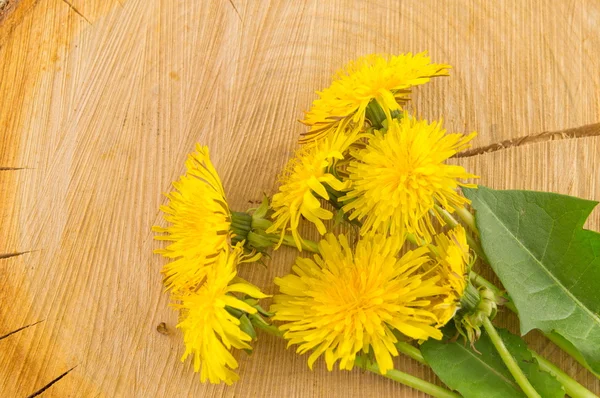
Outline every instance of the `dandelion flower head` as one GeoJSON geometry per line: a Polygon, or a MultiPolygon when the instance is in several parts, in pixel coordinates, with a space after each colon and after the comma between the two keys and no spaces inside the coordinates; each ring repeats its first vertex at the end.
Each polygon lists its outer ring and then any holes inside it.
{"type": "Polygon", "coordinates": [[[448,288],[447,293],[440,303],[434,307],[440,326],[444,325],[452,319],[460,306],[460,300],[464,293],[467,286],[468,276],[468,269],[471,259],[467,242],[465,229],[459,225],[448,232],[439,234],[435,236],[435,246],[437,250],[435,256],[438,260],[437,271],[448,288]]]}
{"type": "Polygon", "coordinates": [[[311,368],[318,357],[324,355],[329,371],[338,360],[340,369],[352,369],[356,356],[363,352],[372,352],[382,374],[393,368],[392,357],[397,356],[395,330],[415,339],[441,338],[442,334],[436,325],[437,320],[431,309],[431,300],[446,291],[439,284],[440,276],[434,273],[423,273],[423,266],[431,260],[425,247],[407,253],[399,258],[398,254],[403,243],[401,237],[369,236],[359,241],[353,253],[345,236],[328,234],[319,244],[320,255],[315,255],[313,259],[298,257],[293,268],[293,273],[275,280],[282,294],[275,296],[271,309],[275,314],[274,319],[284,322],[280,328],[291,345],[298,345],[298,353],[312,352],[307,361],[311,368]]]}
{"type": "Polygon", "coordinates": [[[274,211],[273,218],[273,224],[266,233],[280,232],[282,240],[287,230],[291,232],[298,249],[302,250],[302,239],[298,230],[301,217],[305,218],[316,226],[321,236],[327,232],[323,220],[329,220],[333,218],[333,213],[322,207],[319,197],[329,201],[328,187],[336,191],[341,191],[347,188],[347,183],[340,180],[332,172],[337,161],[344,159],[344,154],[350,146],[358,137],[357,133],[352,134],[336,133],[312,146],[302,146],[288,163],[281,178],[281,184],[278,192],[273,196],[271,206],[274,211]]]}
{"type": "Polygon", "coordinates": [[[458,187],[475,187],[475,185],[459,181],[478,177],[467,172],[463,167],[443,163],[451,156],[468,147],[475,134],[447,134],[440,122],[429,123],[424,120],[419,120],[404,113],[400,120],[393,119],[388,128],[376,131],[364,148],[350,153],[354,159],[350,161],[347,169],[351,186],[345,196],[341,197],[340,201],[344,202],[343,211],[349,214],[349,219],[359,219],[362,223],[361,234],[378,232],[403,235],[407,232],[423,238],[429,243],[435,232],[430,211],[442,220],[436,210],[436,204],[450,211],[464,206],[469,201],[457,192],[458,187]]]}
{"type": "Polygon", "coordinates": [[[430,59],[425,52],[414,55],[410,53],[390,57],[376,54],[362,57],[349,64],[337,73],[331,86],[318,93],[320,97],[313,102],[311,109],[307,112],[303,123],[309,126],[309,131],[300,139],[301,143],[308,143],[319,139],[338,129],[344,129],[349,126],[353,129],[359,130],[363,128],[367,107],[371,101],[376,101],[389,119],[392,111],[398,111],[401,105],[408,100],[408,96],[411,87],[427,83],[431,77],[448,75],[449,65],[431,63],[430,59]]]}
{"type": "Polygon", "coordinates": [[[206,267],[214,262],[219,254],[227,248],[231,221],[230,213],[221,181],[210,160],[208,148],[197,145],[196,152],[190,154],[186,162],[186,173],[173,183],[174,190],[168,194],[169,204],[160,207],[169,226],[165,227],[153,226],[153,231],[165,234],[154,236],[158,240],[172,241],[166,248],[155,251],[172,260],[163,267],[166,288],[174,290],[188,289],[201,283],[206,275],[206,267]]]}
{"type": "Polygon", "coordinates": [[[197,290],[174,296],[178,303],[173,305],[181,311],[181,322],[176,326],[182,330],[185,344],[185,352],[181,361],[192,355],[195,371],[200,373],[201,382],[208,381],[215,384],[222,382],[231,384],[240,378],[233,370],[238,367],[238,363],[231,352],[232,348],[239,349],[250,349],[251,337],[240,328],[240,320],[227,311],[226,306],[251,314],[257,313],[256,309],[238,298],[233,294],[240,293],[259,299],[266,297],[257,287],[241,280],[236,282],[236,267],[242,256],[243,250],[241,244],[232,249],[221,251],[212,265],[207,267],[205,282],[197,290]]]}

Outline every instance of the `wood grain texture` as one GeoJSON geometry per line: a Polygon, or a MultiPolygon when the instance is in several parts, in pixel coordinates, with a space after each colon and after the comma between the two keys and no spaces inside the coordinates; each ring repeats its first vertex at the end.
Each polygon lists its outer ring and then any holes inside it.
{"type": "MultiPolygon", "coordinates": [[[[294,148],[302,127],[297,121],[315,97],[314,91],[327,85],[333,72],[350,59],[372,52],[395,53],[428,50],[434,61],[453,64],[452,75],[417,89],[410,106],[426,118],[444,117],[448,130],[479,132],[475,146],[600,122],[600,7],[596,1],[505,1],[501,2],[435,1],[226,1],[116,0],[110,1],[20,0],[0,25],[0,253],[27,253],[0,259],[0,335],[8,337],[0,339],[0,396],[24,397],[40,391],[43,397],[342,397],[425,396],[392,382],[360,371],[328,373],[322,364],[313,371],[281,341],[262,334],[252,357],[240,354],[241,381],[232,387],[202,385],[189,364],[180,364],[183,347],[176,326],[177,314],[168,308],[159,273],[164,261],[155,254],[150,226],[161,222],[158,208],[171,182],[183,171],[183,161],[196,142],[209,145],[232,206],[241,210],[275,188],[275,177],[294,148]]],[[[586,137],[531,144],[457,160],[481,176],[481,183],[497,188],[541,189],[600,200],[599,170],[600,137],[586,137]]],[[[597,394],[600,383],[558,349],[534,332],[526,340],[597,394]]],[[[272,277],[288,272],[295,252],[284,248],[274,255],[269,268],[247,266],[241,273],[272,294],[272,277]]],[[[436,382],[432,372],[402,357],[397,367],[436,382]]],[[[514,331],[518,327],[514,317],[502,313],[501,322],[514,331]]],[[[600,218],[597,210],[587,225],[599,231],[600,218]]]]}

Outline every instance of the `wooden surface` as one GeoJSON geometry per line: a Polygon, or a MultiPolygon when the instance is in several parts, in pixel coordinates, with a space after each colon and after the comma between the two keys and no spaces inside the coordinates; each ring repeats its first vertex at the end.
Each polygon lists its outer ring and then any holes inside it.
{"type": "MultiPolygon", "coordinates": [[[[600,122],[600,4],[595,1],[371,1],[297,1],[7,0],[0,21],[0,254],[0,336],[25,328],[0,339],[0,397],[26,397],[56,381],[40,394],[46,397],[387,397],[423,397],[409,389],[361,371],[328,373],[321,363],[314,372],[281,341],[261,334],[253,356],[240,355],[241,382],[230,388],[202,385],[189,364],[180,364],[183,347],[176,325],[178,315],[168,308],[159,273],[164,260],[151,252],[156,246],[149,227],[161,221],[157,207],[165,201],[161,195],[182,172],[184,159],[196,142],[209,145],[233,207],[241,210],[275,188],[275,177],[289,156],[303,127],[297,121],[335,70],[354,57],[373,52],[395,53],[428,50],[434,61],[453,64],[451,74],[416,90],[411,105],[425,118],[443,117],[449,130],[480,133],[473,146],[479,147],[514,138],[587,125],[600,122]],[[161,321],[166,324],[167,335],[156,331],[161,321]]],[[[455,160],[481,176],[481,183],[497,188],[541,189],[600,200],[600,138],[597,124],[588,137],[527,143],[515,139],[511,148],[455,160]]],[[[600,383],[539,334],[526,337],[531,346],[552,360],[598,394],[600,383]]],[[[273,293],[272,277],[288,272],[295,252],[285,248],[274,255],[268,269],[248,266],[242,274],[273,293]]],[[[407,358],[398,359],[397,367],[434,381],[433,374],[407,358]]],[[[501,313],[500,322],[516,331],[515,318],[501,313]]],[[[588,222],[590,228],[600,230],[599,211],[588,222]]]]}

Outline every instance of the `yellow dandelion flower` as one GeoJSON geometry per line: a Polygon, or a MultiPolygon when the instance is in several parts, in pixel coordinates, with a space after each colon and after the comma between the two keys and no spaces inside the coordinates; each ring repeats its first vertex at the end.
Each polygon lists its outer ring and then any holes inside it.
{"type": "Polygon", "coordinates": [[[468,269],[470,262],[469,248],[466,237],[466,232],[462,226],[457,226],[445,234],[443,233],[435,236],[435,240],[437,253],[435,255],[439,263],[436,269],[441,277],[441,281],[449,288],[448,292],[439,304],[434,307],[434,312],[438,318],[439,325],[443,326],[451,320],[460,306],[460,301],[466,289],[468,280],[468,269]]]}
{"type": "Polygon", "coordinates": [[[219,254],[227,248],[231,221],[230,212],[220,179],[210,160],[208,148],[198,145],[195,152],[190,154],[186,162],[186,174],[173,184],[175,190],[166,195],[171,203],[160,207],[167,222],[172,224],[165,228],[154,226],[153,231],[167,234],[155,236],[156,240],[164,240],[172,242],[165,249],[155,250],[159,254],[174,260],[163,267],[166,288],[176,290],[187,289],[197,285],[203,281],[207,271],[206,267],[214,262],[219,254]]]}
{"type": "Polygon", "coordinates": [[[312,350],[308,363],[311,368],[316,359],[324,354],[328,369],[332,370],[334,363],[339,360],[340,369],[352,369],[356,357],[361,351],[366,353],[372,351],[382,374],[393,368],[392,356],[397,356],[395,330],[415,339],[441,338],[442,334],[436,326],[437,319],[430,309],[431,299],[447,291],[439,283],[440,276],[432,272],[423,272],[423,266],[432,259],[426,254],[428,249],[423,247],[397,258],[404,241],[399,237],[371,236],[358,242],[353,253],[345,237],[329,234],[319,243],[320,255],[315,255],[314,259],[297,258],[292,274],[274,280],[282,294],[275,296],[271,309],[275,314],[273,319],[285,322],[280,328],[291,345],[298,344],[298,352],[302,354],[312,350]]]}
{"type": "Polygon", "coordinates": [[[244,281],[238,282],[234,281],[236,274],[236,267],[241,258],[242,248],[239,244],[235,249],[221,251],[212,266],[208,266],[205,281],[198,290],[179,295],[174,295],[174,299],[180,302],[174,306],[182,311],[182,321],[176,326],[182,330],[186,349],[181,361],[192,355],[195,371],[200,373],[201,381],[217,384],[221,382],[231,384],[240,377],[232,370],[238,368],[238,363],[231,352],[231,348],[242,349],[250,349],[251,337],[241,330],[239,320],[228,312],[226,306],[252,314],[257,313],[256,309],[233,295],[233,293],[242,293],[255,298],[263,298],[268,296],[261,293],[258,288],[244,281]]]}
{"type": "Polygon", "coordinates": [[[393,235],[408,232],[424,238],[428,243],[435,232],[429,213],[432,212],[441,220],[435,209],[436,203],[450,211],[462,207],[470,201],[458,194],[457,187],[473,187],[477,185],[462,183],[459,179],[478,178],[460,166],[444,164],[444,161],[460,151],[469,147],[469,142],[477,135],[447,134],[440,122],[429,123],[409,116],[405,113],[399,121],[394,119],[387,130],[376,131],[365,148],[351,153],[354,158],[349,164],[347,168],[352,185],[348,192],[338,200],[346,203],[342,208],[344,212],[349,213],[349,219],[360,219],[363,223],[360,233],[388,232],[393,235]]]}
{"type": "Polygon", "coordinates": [[[333,213],[326,209],[322,208],[319,198],[329,200],[327,186],[336,191],[342,191],[348,187],[347,183],[340,181],[331,171],[337,161],[344,159],[344,153],[360,135],[354,134],[336,133],[313,146],[302,146],[295,155],[288,163],[281,178],[281,185],[278,192],[273,196],[271,206],[274,211],[273,217],[273,225],[265,232],[270,233],[281,232],[281,240],[289,229],[298,248],[302,250],[302,239],[299,234],[298,229],[301,215],[316,226],[320,234],[325,234],[326,230],[323,220],[329,220],[333,218],[333,213]]]}
{"type": "Polygon", "coordinates": [[[427,83],[431,77],[448,75],[449,65],[431,63],[430,59],[425,52],[414,55],[410,53],[388,57],[375,54],[360,58],[348,65],[337,73],[331,86],[318,93],[320,98],[314,101],[311,109],[307,113],[303,122],[311,128],[301,139],[301,143],[313,141],[325,136],[330,132],[349,127],[359,130],[363,128],[367,107],[371,101],[376,101],[389,119],[391,112],[399,110],[401,105],[408,100],[408,96],[411,87],[427,83]]]}

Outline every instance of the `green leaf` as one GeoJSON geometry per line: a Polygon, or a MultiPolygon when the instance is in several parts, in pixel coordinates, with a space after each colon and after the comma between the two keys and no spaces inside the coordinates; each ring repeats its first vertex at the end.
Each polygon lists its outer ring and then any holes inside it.
{"type": "Polygon", "coordinates": [[[551,193],[524,191],[496,191],[481,186],[477,189],[465,189],[464,193],[476,210],[476,221],[481,234],[481,243],[489,262],[511,297],[519,313],[522,335],[536,328],[548,333],[553,331],[563,336],[579,350],[592,369],[600,373],[600,275],[600,233],[582,229],[583,225],[597,202],[551,193]]]}
{"type": "Polygon", "coordinates": [[[565,393],[561,383],[552,375],[545,371],[541,370],[537,362],[533,357],[522,338],[511,333],[505,329],[498,329],[498,332],[510,352],[519,364],[519,366],[527,377],[532,385],[541,396],[545,398],[564,397],[565,393]]]}
{"type": "MultiPolygon", "coordinates": [[[[421,345],[421,351],[426,361],[445,384],[449,387],[456,390],[466,398],[473,397],[499,398],[510,397],[526,397],[519,387],[492,344],[487,334],[483,333],[480,339],[476,342],[475,347],[478,352],[460,342],[444,342],[430,339],[421,345]]],[[[557,398],[564,397],[564,391],[561,384],[550,374],[541,370],[535,360],[531,355],[522,339],[502,329],[497,329],[504,343],[536,390],[543,398],[557,398]]]]}

